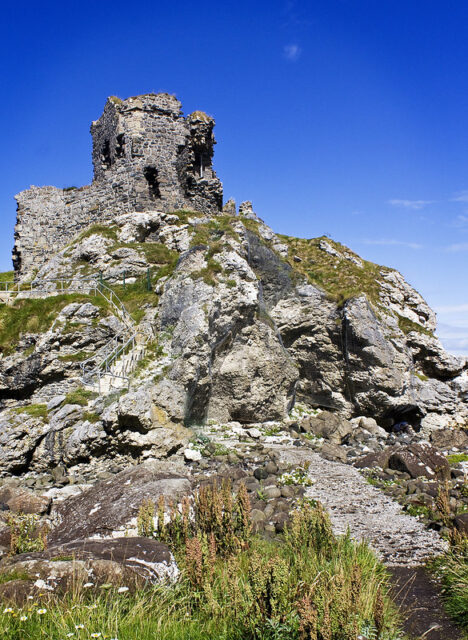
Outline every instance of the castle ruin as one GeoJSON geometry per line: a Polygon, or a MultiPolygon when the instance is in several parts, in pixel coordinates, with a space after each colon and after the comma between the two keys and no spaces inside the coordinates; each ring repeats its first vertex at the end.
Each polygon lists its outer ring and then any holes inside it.
{"type": "Polygon", "coordinates": [[[89,225],[105,223],[121,213],[151,210],[166,212],[181,209],[189,209],[211,214],[219,213],[222,208],[222,185],[211,166],[215,141],[213,133],[214,120],[199,110],[185,117],[181,113],[181,103],[173,96],[162,93],[137,96],[124,100],[114,97],[108,98],[102,116],[91,125],[93,144],[92,156],[94,171],[93,184],[78,188],[33,187],[17,194],[17,220],[13,253],[13,265],[18,276],[31,275],[49,256],[65,247],[74,236],[89,225]]]}

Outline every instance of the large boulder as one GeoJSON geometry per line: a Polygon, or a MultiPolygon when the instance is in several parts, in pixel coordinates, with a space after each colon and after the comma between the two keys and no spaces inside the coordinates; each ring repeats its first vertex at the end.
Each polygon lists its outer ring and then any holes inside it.
{"type": "Polygon", "coordinates": [[[464,359],[456,357],[445,351],[439,340],[434,336],[419,332],[413,331],[408,334],[407,342],[413,353],[415,360],[421,367],[425,374],[440,379],[451,379],[459,375],[464,370],[464,359]]]}
{"type": "Polygon", "coordinates": [[[324,438],[333,444],[341,444],[345,442],[351,434],[353,430],[352,424],[347,420],[337,414],[326,411],[324,411],[315,416],[309,416],[303,419],[300,424],[302,430],[324,438]]]}
{"type": "Polygon", "coordinates": [[[388,463],[388,468],[408,473],[413,479],[422,476],[432,480],[436,479],[447,480],[450,478],[450,467],[445,457],[440,454],[436,449],[427,443],[419,443],[400,448],[393,452],[390,457],[388,463]]]}
{"type": "Polygon", "coordinates": [[[431,441],[434,447],[440,450],[448,450],[454,447],[461,449],[468,447],[468,435],[466,431],[462,429],[454,429],[446,428],[431,432],[431,441]]]}
{"type": "Polygon", "coordinates": [[[226,421],[238,421],[244,423],[281,419],[285,417],[293,401],[294,389],[298,374],[297,370],[287,353],[279,341],[276,332],[266,323],[257,323],[246,328],[236,335],[228,352],[219,354],[213,366],[213,386],[208,408],[208,418],[226,421]]]}
{"type": "Polygon", "coordinates": [[[368,454],[360,458],[354,463],[357,468],[370,468],[374,467],[393,470],[407,473],[413,478],[423,477],[433,480],[444,480],[450,478],[450,467],[445,457],[429,444],[424,443],[413,444],[405,446],[397,446],[389,447],[382,451],[368,454]]]}
{"type": "Polygon", "coordinates": [[[11,485],[7,484],[0,486],[0,502],[7,506],[10,511],[14,513],[35,514],[43,514],[47,512],[50,506],[51,499],[47,497],[39,495],[31,491],[11,485]]]}
{"type": "Polygon", "coordinates": [[[6,582],[0,586],[0,599],[13,601],[19,604],[30,595],[36,596],[40,593],[56,593],[61,594],[81,583],[98,587],[105,584],[133,588],[141,588],[146,583],[162,583],[173,582],[178,578],[179,570],[172,555],[167,546],[153,539],[138,537],[124,537],[111,540],[77,540],[63,544],[51,546],[43,552],[27,553],[3,559],[0,563],[0,575],[22,576],[12,583],[6,582]]]}
{"type": "Polygon", "coordinates": [[[456,528],[462,535],[467,536],[468,536],[468,513],[464,513],[459,515],[454,518],[454,524],[456,528]]]}
{"type": "Polygon", "coordinates": [[[67,543],[75,540],[96,537],[110,538],[136,532],[136,518],[141,505],[146,499],[156,502],[162,494],[166,499],[176,502],[191,492],[191,485],[188,479],[179,475],[158,470],[158,463],[148,463],[121,472],[111,479],[100,482],[81,494],[70,498],[57,505],[52,514],[56,525],[48,537],[49,544],[53,545],[67,543]]]}

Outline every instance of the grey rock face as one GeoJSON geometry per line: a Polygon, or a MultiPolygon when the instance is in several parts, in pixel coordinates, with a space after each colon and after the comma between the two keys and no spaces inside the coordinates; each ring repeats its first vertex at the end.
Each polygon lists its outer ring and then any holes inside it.
{"type": "Polygon", "coordinates": [[[314,417],[308,417],[301,421],[301,426],[304,431],[329,440],[333,444],[342,444],[349,436],[353,431],[353,426],[349,421],[335,414],[325,411],[314,417]]]}

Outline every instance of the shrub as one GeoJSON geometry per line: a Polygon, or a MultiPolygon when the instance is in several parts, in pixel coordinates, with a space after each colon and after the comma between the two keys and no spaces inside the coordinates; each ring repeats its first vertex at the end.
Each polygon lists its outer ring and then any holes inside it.
{"type": "Polygon", "coordinates": [[[39,517],[35,514],[17,514],[7,513],[6,522],[10,529],[10,551],[12,555],[24,553],[44,550],[46,546],[47,528],[38,524],[39,517]]]}

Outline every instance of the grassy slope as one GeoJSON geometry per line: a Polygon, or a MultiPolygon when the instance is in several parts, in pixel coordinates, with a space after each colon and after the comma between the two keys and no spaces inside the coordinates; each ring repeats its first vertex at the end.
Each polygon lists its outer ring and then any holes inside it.
{"type": "Polygon", "coordinates": [[[107,315],[109,308],[107,301],[100,296],[77,294],[66,294],[40,299],[29,299],[17,300],[12,306],[0,305],[0,352],[7,355],[14,351],[21,336],[26,333],[42,333],[48,330],[63,308],[68,304],[79,302],[84,303],[89,302],[99,308],[103,316],[107,315]]]}
{"type": "Polygon", "coordinates": [[[326,291],[331,298],[339,303],[343,303],[348,299],[365,293],[370,302],[376,306],[380,305],[380,286],[378,280],[381,272],[387,268],[367,261],[362,260],[363,267],[360,267],[349,260],[341,259],[330,254],[319,248],[320,241],[325,241],[341,254],[345,253],[359,259],[357,255],[346,247],[325,237],[309,239],[303,239],[280,235],[280,239],[287,244],[290,250],[288,260],[290,265],[310,282],[326,291]],[[294,261],[294,256],[300,257],[301,262],[294,261]]]}

